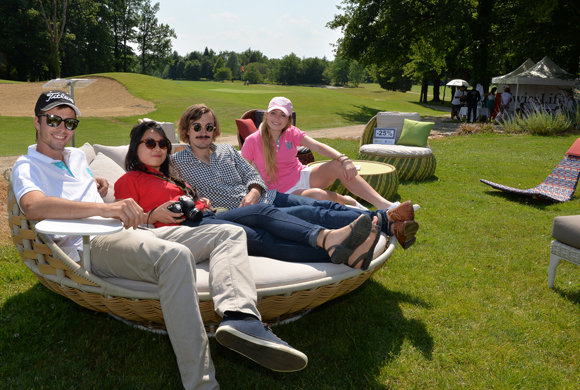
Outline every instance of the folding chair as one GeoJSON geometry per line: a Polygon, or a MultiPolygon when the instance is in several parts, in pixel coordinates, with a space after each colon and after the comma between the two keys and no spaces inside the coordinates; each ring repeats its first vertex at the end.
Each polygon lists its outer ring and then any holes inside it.
{"type": "Polygon", "coordinates": [[[480,178],[481,182],[504,192],[533,197],[534,198],[556,202],[564,202],[568,201],[573,197],[580,175],[580,137],[572,146],[560,162],[542,183],[533,188],[523,190],[488,181],[480,178]]]}

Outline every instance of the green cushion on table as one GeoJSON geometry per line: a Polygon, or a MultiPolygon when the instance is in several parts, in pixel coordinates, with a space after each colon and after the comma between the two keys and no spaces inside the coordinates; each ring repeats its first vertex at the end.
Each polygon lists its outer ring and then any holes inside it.
{"type": "Polygon", "coordinates": [[[429,134],[434,125],[434,122],[422,122],[411,120],[405,118],[401,136],[396,144],[399,145],[426,147],[429,134]]]}

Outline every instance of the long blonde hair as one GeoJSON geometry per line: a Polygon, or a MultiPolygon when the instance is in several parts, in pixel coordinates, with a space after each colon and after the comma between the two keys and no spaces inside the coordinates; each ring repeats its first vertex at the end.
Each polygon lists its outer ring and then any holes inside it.
{"type": "MultiPolygon", "coordinates": [[[[276,154],[276,147],[275,142],[272,138],[271,131],[268,125],[268,112],[265,113],[261,127],[261,139],[264,158],[266,174],[265,180],[268,184],[276,182],[279,173],[278,168],[276,154]]],[[[281,135],[289,128],[293,125],[293,118],[291,114],[288,118],[288,122],[282,131],[281,135]]]]}

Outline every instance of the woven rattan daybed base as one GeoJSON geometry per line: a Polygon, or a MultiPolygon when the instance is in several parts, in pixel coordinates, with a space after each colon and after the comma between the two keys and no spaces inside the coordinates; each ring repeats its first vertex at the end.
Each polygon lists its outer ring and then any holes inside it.
{"type": "MultiPolygon", "coordinates": [[[[108,313],[149,329],[164,329],[163,315],[156,292],[131,289],[117,285],[91,274],[72,260],[46,235],[34,230],[35,222],[27,220],[20,210],[11,187],[8,188],[8,209],[9,225],[13,239],[22,260],[44,286],[84,307],[95,311],[108,313]]],[[[386,242],[384,252],[374,259],[368,271],[353,270],[343,265],[328,265],[336,267],[343,267],[345,271],[338,274],[309,281],[276,287],[258,288],[258,308],[265,322],[275,324],[348,293],[360,286],[375,272],[381,268],[394,251],[396,240],[392,239],[386,242]]],[[[212,332],[221,319],[214,309],[210,294],[200,291],[200,311],[208,332],[212,332]]],[[[277,261],[269,259],[265,261],[277,261]]]]}

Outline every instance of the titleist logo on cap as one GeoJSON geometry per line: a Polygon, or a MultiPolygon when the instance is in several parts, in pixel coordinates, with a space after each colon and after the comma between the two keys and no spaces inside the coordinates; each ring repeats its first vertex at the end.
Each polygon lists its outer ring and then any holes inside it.
{"type": "Polygon", "coordinates": [[[64,99],[70,101],[73,105],[74,103],[74,101],[68,94],[57,91],[54,92],[52,91],[46,94],[47,97],[46,102],[49,102],[54,99],[64,99]]]}

